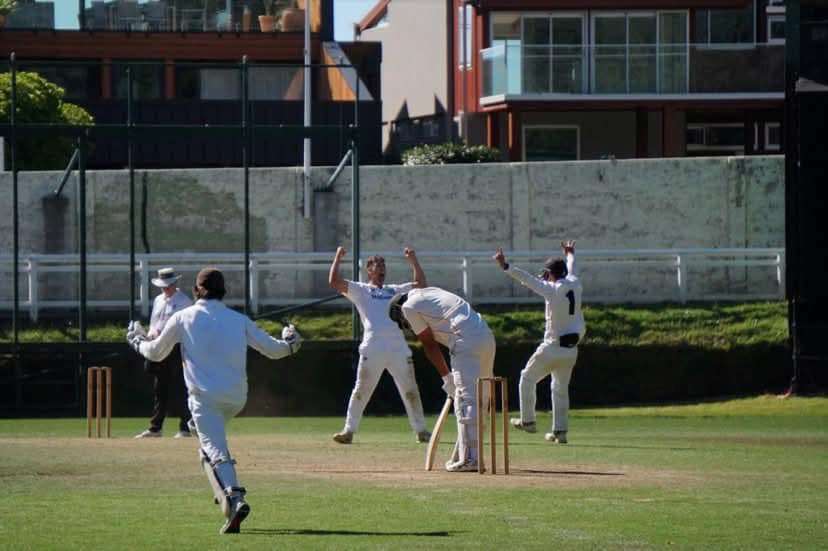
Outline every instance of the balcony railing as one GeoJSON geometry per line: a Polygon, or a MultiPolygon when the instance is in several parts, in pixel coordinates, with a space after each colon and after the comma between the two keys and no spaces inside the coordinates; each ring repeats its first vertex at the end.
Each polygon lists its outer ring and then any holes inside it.
{"type": "Polygon", "coordinates": [[[77,9],[78,3],[74,0],[75,10],[66,10],[64,4],[71,0],[37,0],[32,3],[21,3],[6,17],[5,29],[105,30],[110,31],[158,32],[301,32],[304,28],[304,7],[310,3],[312,32],[320,32],[321,21],[320,10],[320,0],[274,0],[267,11],[263,0],[190,0],[186,2],[171,0],[86,0],[82,13],[77,9]]]}
{"type": "Polygon", "coordinates": [[[500,96],[548,96],[552,99],[564,99],[577,95],[618,96],[712,94],[763,94],[784,92],[784,44],[652,44],[532,46],[506,43],[482,50],[480,56],[483,84],[483,103],[500,96]]]}

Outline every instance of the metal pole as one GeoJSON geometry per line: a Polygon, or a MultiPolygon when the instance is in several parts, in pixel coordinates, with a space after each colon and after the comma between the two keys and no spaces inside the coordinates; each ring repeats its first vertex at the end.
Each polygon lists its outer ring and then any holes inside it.
{"type": "Polygon", "coordinates": [[[136,241],[135,230],[135,180],[134,165],[133,104],[133,79],[131,67],[127,67],[127,79],[128,83],[127,94],[128,156],[129,180],[129,221],[130,243],[129,261],[130,287],[129,320],[136,320],[135,307],[136,293],[135,256],[136,241]]]}
{"type": "MultiPolygon", "coordinates": [[[[311,90],[311,50],[310,17],[311,0],[306,0],[305,4],[304,39],[304,123],[306,129],[310,127],[312,122],[311,109],[312,109],[311,90]]],[[[311,139],[306,136],[303,141],[304,154],[303,157],[303,191],[304,203],[303,214],[305,219],[311,218],[312,214],[312,195],[313,191],[311,185],[311,139]]]]}
{"type": "Polygon", "coordinates": [[[79,177],[78,196],[79,249],[80,263],[79,286],[79,316],[78,320],[79,334],[79,342],[83,344],[86,340],[87,294],[87,262],[86,239],[86,157],[87,153],[86,134],[83,130],[78,140],[78,148],[80,152],[78,162],[79,177]]]}
{"type": "Polygon", "coordinates": [[[85,0],[78,0],[78,10],[79,30],[85,30],[87,26],[86,24],[85,5],[85,0]]]}
{"type": "Polygon", "coordinates": [[[10,145],[12,180],[13,224],[13,275],[12,279],[13,291],[13,304],[12,323],[13,341],[16,358],[19,341],[19,329],[18,325],[19,307],[19,238],[18,173],[16,159],[17,146],[16,133],[16,87],[17,75],[15,53],[11,53],[10,58],[11,82],[10,114],[11,132],[11,141],[10,145]]]}
{"type": "Polygon", "coordinates": [[[250,281],[250,223],[249,200],[249,118],[248,59],[246,55],[242,58],[242,148],[244,179],[244,311],[247,315],[250,311],[251,286],[250,281]]]}
{"type": "MultiPolygon", "coordinates": [[[[352,227],[353,281],[359,281],[360,245],[360,210],[359,151],[359,74],[354,67],[356,78],[356,87],[354,114],[354,122],[351,128],[352,172],[352,227]]],[[[352,332],[354,341],[358,341],[360,324],[357,310],[352,305],[352,332]]]]}

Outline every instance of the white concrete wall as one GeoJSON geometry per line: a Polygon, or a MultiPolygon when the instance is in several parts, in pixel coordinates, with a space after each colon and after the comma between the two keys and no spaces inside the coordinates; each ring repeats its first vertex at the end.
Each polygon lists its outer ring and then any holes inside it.
{"type": "MultiPolygon", "coordinates": [[[[431,251],[492,251],[498,246],[513,250],[534,250],[556,254],[561,239],[575,238],[580,249],[784,247],[784,162],[781,156],[761,157],[656,159],[646,160],[431,166],[425,167],[371,166],[361,170],[361,235],[363,251],[401,250],[404,245],[431,251]]],[[[242,169],[136,171],[138,201],[143,183],[147,184],[148,238],[151,252],[229,252],[243,250],[242,169]]],[[[330,192],[317,192],[315,219],[302,219],[301,171],[294,169],[253,169],[250,174],[252,251],[333,251],[337,244],[351,245],[350,171],[346,170],[330,192]]],[[[45,213],[44,201],[59,181],[60,173],[20,173],[20,240],[22,253],[76,251],[75,179],[63,191],[68,200],[64,219],[45,213]],[[65,235],[63,244],[53,236],[65,235]]],[[[88,252],[128,252],[128,173],[124,171],[88,172],[88,252]]],[[[608,269],[590,269],[586,287],[592,294],[634,300],[673,295],[674,272],[644,274],[608,269]]],[[[737,269],[694,273],[691,288],[700,293],[772,284],[771,271],[757,279],[737,269]]],[[[274,274],[261,281],[267,296],[320,296],[324,289],[319,280],[298,272],[274,274]]],[[[0,176],[0,250],[8,255],[12,249],[11,175],[3,172],[0,176]]],[[[523,296],[494,270],[474,274],[475,293],[523,296]]],[[[89,287],[103,299],[119,295],[127,275],[117,280],[97,275],[89,287]]],[[[428,276],[433,283],[455,289],[461,285],[457,271],[432,268],[428,276]]],[[[9,273],[0,273],[0,299],[10,296],[9,273]]],[[[391,266],[393,279],[408,277],[401,263],[391,266]]],[[[323,182],[333,169],[315,169],[314,178],[323,182]]],[[[143,250],[138,226],[138,249],[143,250]]]]}

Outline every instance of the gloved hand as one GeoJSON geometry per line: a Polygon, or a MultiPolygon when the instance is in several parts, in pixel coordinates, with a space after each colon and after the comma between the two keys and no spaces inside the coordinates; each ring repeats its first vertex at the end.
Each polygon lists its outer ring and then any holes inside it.
{"type": "Polygon", "coordinates": [[[291,355],[297,352],[301,346],[302,338],[301,336],[292,323],[282,328],[282,339],[290,345],[291,355]]]}
{"type": "Polygon", "coordinates": [[[454,374],[450,373],[442,377],[443,383],[442,388],[446,393],[449,398],[454,398],[456,390],[456,387],[454,381],[453,375],[454,374]]]}
{"type": "Polygon", "coordinates": [[[132,349],[140,354],[140,343],[146,340],[146,333],[140,323],[131,321],[128,326],[126,335],[126,339],[132,349]]]}

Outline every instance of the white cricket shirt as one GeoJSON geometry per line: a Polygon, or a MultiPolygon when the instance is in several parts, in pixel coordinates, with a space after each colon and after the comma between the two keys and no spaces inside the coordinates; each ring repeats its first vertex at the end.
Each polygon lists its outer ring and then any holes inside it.
{"type": "Polygon", "coordinates": [[[359,313],[363,329],[363,339],[359,348],[361,354],[369,350],[396,350],[410,355],[410,350],[401,331],[395,322],[390,319],[389,310],[391,299],[398,295],[410,292],[414,287],[414,283],[407,283],[377,287],[372,284],[346,280],[348,285],[347,292],[343,295],[355,305],[359,313]]]}
{"type": "Polygon", "coordinates": [[[169,298],[162,292],[154,300],[151,315],[148,335],[152,338],[160,335],[167,321],[174,313],[192,305],[192,300],[178,288],[175,293],[169,298]]]}
{"type": "Polygon", "coordinates": [[[579,279],[574,275],[575,269],[575,263],[574,254],[567,255],[568,275],[554,282],[542,279],[514,266],[510,266],[506,273],[521,284],[545,298],[545,325],[544,342],[557,342],[561,335],[577,333],[582,339],[585,333],[585,323],[581,309],[582,301],[582,285],[579,279]]]}
{"type": "Polygon", "coordinates": [[[217,402],[242,403],[246,400],[247,390],[246,359],[248,345],[272,360],[290,355],[290,347],[285,341],[277,340],[262,330],[249,318],[229,308],[219,300],[207,300],[201,299],[191,306],[172,315],[159,337],[153,340],[141,342],[139,352],[150,361],[160,361],[170,353],[175,345],[180,343],[184,366],[184,377],[190,395],[203,395],[217,402]]]}
{"type": "Polygon", "coordinates": [[[415,334],[420,334],[427,328],[431,329],[436,341],[452,350],[456,340],[466,335],[475,335],[488,332],[488,326],[480,315],[462,298],[452,293],[436,287],[429,287],[410,291],[407,300],[402,306],[403,313],[415,334]]]}

